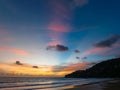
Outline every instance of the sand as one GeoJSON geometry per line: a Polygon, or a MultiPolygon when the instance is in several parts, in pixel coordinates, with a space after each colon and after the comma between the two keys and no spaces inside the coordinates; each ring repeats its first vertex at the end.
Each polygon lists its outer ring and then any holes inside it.
{"type": "Polygon", "coordinates": [[[65,89],[63,90],[120,90],[120,80],[112,80],[114,81],[109,81],[103,82],[93,83],[80,86],[74,86],[73,88],[65,89]]]}

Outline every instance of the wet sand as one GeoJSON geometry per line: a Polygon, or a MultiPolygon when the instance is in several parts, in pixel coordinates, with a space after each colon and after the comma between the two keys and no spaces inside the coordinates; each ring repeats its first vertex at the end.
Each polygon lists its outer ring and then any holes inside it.
{"type": "Polygon", "coordinates": [[[87,84],[79,86],[74,86],[73,88],[67,89],[63,89],[66,90],[120,90],[120,80],[115,80],[111,81],[99,82],[95,83],[87,84]]]}

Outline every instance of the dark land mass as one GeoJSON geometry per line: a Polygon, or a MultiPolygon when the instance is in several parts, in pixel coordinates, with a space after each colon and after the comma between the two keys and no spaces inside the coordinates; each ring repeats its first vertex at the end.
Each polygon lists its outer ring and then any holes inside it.
{"type": "Polygon", "coordinates": [[[79,70],[67,75],[64,76],[67,78],[120,78],[120,58],[114,58],[116,59],[112,59],[104,61],[103,61],[93,66],[92,67],[85,70],[79,70]]]}

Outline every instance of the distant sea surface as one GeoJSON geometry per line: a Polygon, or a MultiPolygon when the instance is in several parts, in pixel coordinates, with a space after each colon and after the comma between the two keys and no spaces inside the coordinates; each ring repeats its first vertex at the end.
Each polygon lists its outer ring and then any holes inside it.
{"type": "Polygon", "coordinates": [[[47,78],[43,77],[45,78],[39,77],[0,77],[0,90],[63,90],[68,88],[72,88],[74,86],[78,85],[82,85],[92,83],[100,82],[108,80],[111,80],[109,79],[90,79],[74,78],[47,78]]]}

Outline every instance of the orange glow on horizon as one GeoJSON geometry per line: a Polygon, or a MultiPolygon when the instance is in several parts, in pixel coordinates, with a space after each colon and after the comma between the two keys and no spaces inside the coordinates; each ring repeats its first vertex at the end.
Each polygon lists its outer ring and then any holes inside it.
{"type": "Polygon", "coordinates": [[[49,66],[45,65],[41,66],[37,66],[40,68],[34,68],[30,65],[26,65],[28,64],[24,65],[9,64],[0,63],[0,73],[5,73],[10,75],[23,76],[28,76],[26,75],[31,76],[41,76],[48,77],[46,76],[50,77],[48,76],[55,77],[53,76],[57,77],[55,76],[60,77],[61,77],[74,71],[79,69],[83,69],[90,63],[84,62],[81,63],[71,64],[67,66],[65,66],[61,68],[58,68],[60,69],[56,71],[54,66],[49,66]]]}

